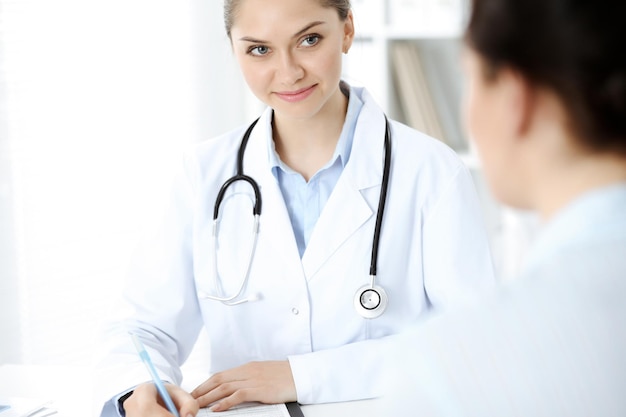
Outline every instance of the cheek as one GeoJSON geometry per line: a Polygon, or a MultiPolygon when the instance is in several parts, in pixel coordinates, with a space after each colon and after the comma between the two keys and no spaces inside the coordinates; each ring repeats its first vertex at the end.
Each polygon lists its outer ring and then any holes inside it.
{"type": "Polygon", "coordinates": [[[476,83],[470,83],[465,89],[463,103],[463,117],[465,127],[471,141],[475,146],[481,155],[481,158],[486,150],[485,142],[488,142],[487,134],[488,136],[489,123],[487,115],[489,112],[486,101],[481,93],[481,89],[474,84],[476,83]]]}
{"type": "Polygon", "coordinates": [[[334,77],[341,75],[342,59],[342,55],[340,46],[330,45],[323,51],[320,51],[320,53],[312,55],[308,63],[307,67],[320,76],[326,76],[331,75],[334,77]]]}
{"type": "Polygon", "coordinates": [[[496,199],[506,204],[517,206],[517,202],[516,194],[519,190],[519,186],[518,182],[519,178],[516,174],[516,163],[513,151],[508,145],[505,129],[501,128],[503,123],[502,119],[496,120],[498,116],[492,117],[484,117],[486,112],[479,109],[475,112],[478,113],[474,119],[475,126],[473,140],[480,159],[482,170],[492,192],[496,199]]]}
{"type": "Polygon", "coordinates": [[[242,75],[251,91],[256,95],[259,92],[263,90],[264,80],[266,77],[266,71],[257,63],[252,63],[248,61],[250,60],[244,58],[244,59],[239,60],[239,65],[242,75]]]}
{"type": "Polygon", "coordinates": [[[466,92],[463,103],[463,114],[465,127],[470,139],[480,158],[482,169],[493,193],[501,200],[506,175],[503,156],[501,146],[499,127],[501,121],[494,106],[490,101],[484,90],[480,86],[470,85],[466,92]]]}

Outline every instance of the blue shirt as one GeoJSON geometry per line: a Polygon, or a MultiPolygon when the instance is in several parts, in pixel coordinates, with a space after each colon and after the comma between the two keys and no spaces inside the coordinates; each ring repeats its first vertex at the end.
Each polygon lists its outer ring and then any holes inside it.
{"type": "Polygon", "coordinates": [[[491,297],[486,297],[478,304],[434,317],[405,333],[388,355],[391,359],[387,366],[390,371],[384,408],[391,415],[411,415],[417,402],[424,414],[435,416],[479,416],[483,417],[516,415],[585,417],[590,415],[626,416],[626,402],[623,395],[626,384],[626,327],[623,323],[626,308],[626,182],[588,191],[553,216],[540,233],[527,259],[526,267],[521,277],[503,287],[491,297]]]}
{"type": "Polygon", "coordinates": [[[311,177],[308,183],[301,174],[295,171],[282,162],[275,149],[275,145],[271,136],[268,136],[269,155],[272,172],[279,184],[289,215],[300,256],[302,258],[316,223],[342,172],[349,159],[352,146],[357,119],[363,105],[357,94],[351,94],[346,85],[342,83],[341,89],[349,98],[345,121],[333,155],[329,161],[316,173],[311,177]]]}

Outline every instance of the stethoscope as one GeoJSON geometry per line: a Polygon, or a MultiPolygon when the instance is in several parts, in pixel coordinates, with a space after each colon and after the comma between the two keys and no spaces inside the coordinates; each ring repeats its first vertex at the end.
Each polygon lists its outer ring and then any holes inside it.
{"type": "MultiPolygon", "coordinates": [[[[245,150],[251,133],[259,119],[256,119],[247,129],[242,138],[237,157],[237,169],[236,174],[224,183],[218,192],[214,206],[212,235],[214,247],[212,256],[214,269],[213,280],[213,287],[218,295],[211,295],[204,292],[199,292],[198,297],[221,302],[226,305],[232,306],[261,299],[261,294],[256,293],[244,298],[240,298],[248,281],[258,238],[262,200],[259,186],[253,178],[244,174],[243,161],[245,150]],[[247,266],[242,280],[237,291],[232,295],[228,296],[223,293],[218,282],[217,253],[217,244],[219,225],[219,208],[229,186],[239,181],[247,182],[252,188],[254,192],[254,201],[253,212],[254,220],[247,266]]],[[[388,297],[384,289],[376,283],[377,260],[379,241],[389,178],[391,154],[391,143],[389,123],[385,115],[384,161],[382,181],[372,245],[369,283],[358,289],[354,297],[354,306],[357,312],[365,318],[370,319],[378,317],[385,311],[388,303],[388,297]]]]}

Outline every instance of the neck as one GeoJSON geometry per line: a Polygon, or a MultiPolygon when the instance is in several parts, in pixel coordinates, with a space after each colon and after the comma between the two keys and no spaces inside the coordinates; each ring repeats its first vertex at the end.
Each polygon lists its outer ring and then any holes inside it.
{"type": "Polygon", "coordinates": [[[338,87],[336,92],[321,110],[311,118],[301,119],[287,118],[275,113],[273,121],[273,137],[277,152],[283,162],[295,171],[300,173],[307,181],[332,157],[344,124],[347,110],[348,101],[338,87]]]}
{"type": "Polygon", "coordinates": [[[626,158],[612,154],[587,154],[583,156],[579,155],[565,164],[555,164],[536,177],[536,192],[533,197],[535,207],[539,212],[544,220],[551,218],[554,214],[583,194],[592,190],[626,181],[626,158]]]}

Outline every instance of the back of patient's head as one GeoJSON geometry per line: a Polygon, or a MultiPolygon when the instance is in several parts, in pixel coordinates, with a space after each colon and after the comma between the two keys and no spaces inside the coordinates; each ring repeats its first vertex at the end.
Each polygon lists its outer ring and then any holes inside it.
{"type": "Polygon", "coordinates": [[[485,79],[496,79],[500,67],[510,67],[522,74],[527,80],[535,85],[551,90],[559,96],[569,116],[569,126],[573,134],[584,147],[591,151],[618,153],[626,157],[626,23],[626,2],[621,0],[473,0],[472,13],[466,35],[466,41],[469,47],[477,52],[483,62],[485,79]]]}

